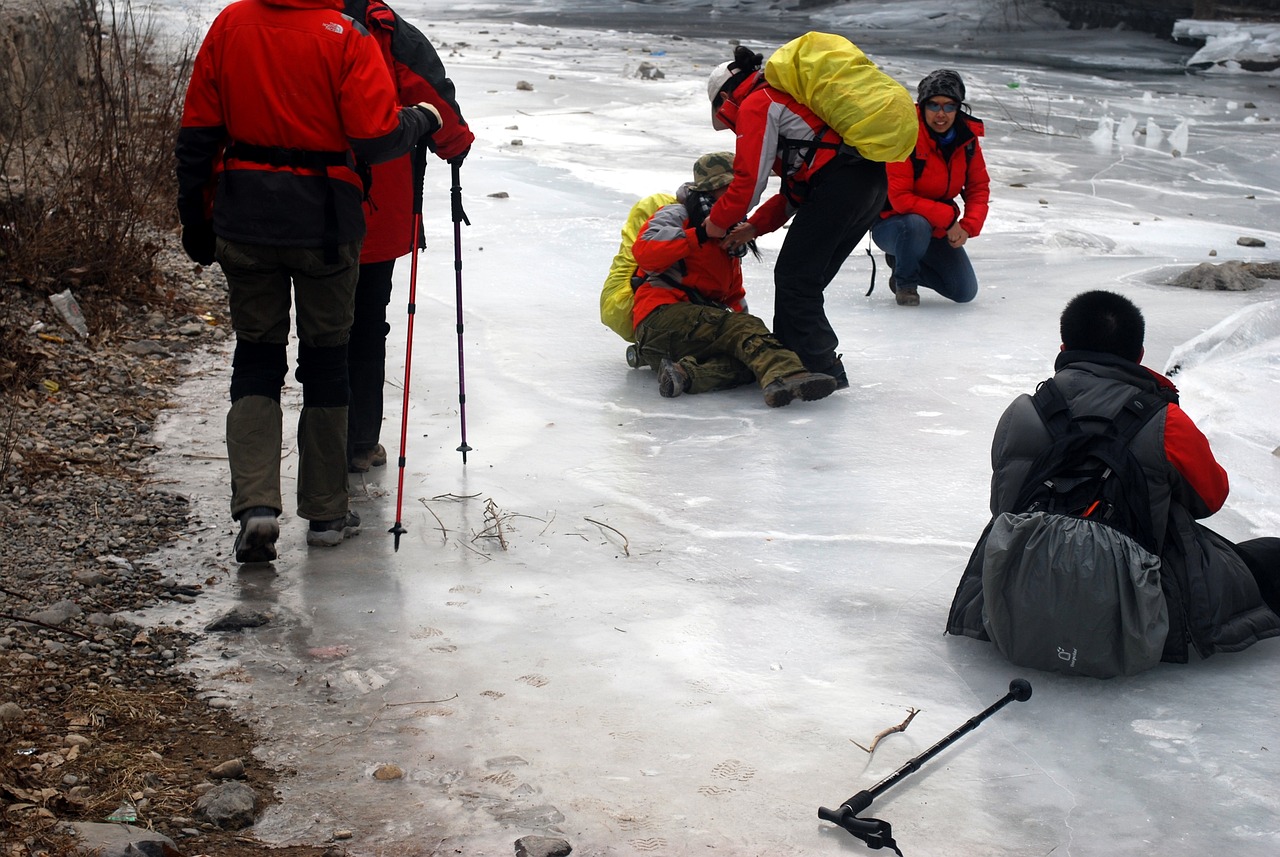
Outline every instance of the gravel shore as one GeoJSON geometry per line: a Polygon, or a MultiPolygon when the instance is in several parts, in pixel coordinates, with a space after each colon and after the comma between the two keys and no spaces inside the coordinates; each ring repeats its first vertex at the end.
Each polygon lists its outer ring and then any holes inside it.
{"type": "MultiPolygon", "coordinates": [[[[179,486],[160,483],[148,469],[153,425],[176,387],[198,365],[200,353],[227,341],[225,284],[219,270],[195,267],[177,248],[176,236],[165,236],[161,262],[169,302],[141,308],[101,307],[82,302],[89,336],[77,334],[43,292],[6,283],[0,300],[0,493],[0,740],[0,844],[6,854],[70,854],[75,848],[63,822],[101,822],[123,807],[135,826],[161,833],[176,844],[179,854],[248,855],[265,851],[244,828],[204,817],[197,801],[227,778],[253,788],[259,813],[274,798],[274,781],[289,772],[269,771],[255,762],[251,729],[201,701],[191,676],[180,669],[191,631],[165,627],[142,630],[120,615],[170,599],[198,599],[200,587],[180,584],[151,555],[198,525],[179,486]],[[239,758],[246,769],[234,777],[216,769],[239,758]]],[[[341,854],[338,848],[291,848],[272,851],[287,855],[341,854]]]]}

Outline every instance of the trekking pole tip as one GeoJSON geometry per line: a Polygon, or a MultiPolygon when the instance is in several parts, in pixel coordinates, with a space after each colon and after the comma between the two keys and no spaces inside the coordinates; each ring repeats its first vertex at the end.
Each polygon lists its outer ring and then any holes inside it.
{"type": "Polygon", "coordinates": [[[1032,689],[1031,685],[1027,680],[1020,678],[1016,678],[1010,682],[1009,693],[1014,700],[1020,702],[1026,702],[1032,695],[1032,689]]]}
{"type": "Polygon", "coordinates": [[[394,551],[397,552],[399,547],[401,535],[406,533],[407,531],[403,526],[401,522],[397,520],[392,528],[387,531],[394,535],[394,551]]]}

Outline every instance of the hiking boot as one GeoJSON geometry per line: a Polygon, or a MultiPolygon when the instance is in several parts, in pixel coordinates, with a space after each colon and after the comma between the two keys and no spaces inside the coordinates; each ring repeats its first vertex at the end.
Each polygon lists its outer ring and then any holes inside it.
{"type": "Polygon", "coordinates": [[[313,546],[330,547],[338,545],[345,539],[360,534],[360,519],[357,513],[349,510],[343,517],[325,521],[311,521],[308,528],[306,539],[308,545],[313,546]]]}
{"type": "Polygon", "coordinates": [[[385,466],[387,462],[387,454],[383,445],[378,444],[373,448],[353,453],[348,468],[349,473],[365,473],[372,467],[378,467],[385,466]]]}
{"type": "Polygon", "coordinates": [[[780,407],[788,405],[795,397],[807,401],[818,400],[831,394],[837,387],[837,380],[830,375],[805,371],[793,374],[774,381],[765,386],[763,391],[765,402],[769,407],[780,407]]]}
{"type": "Polygon", "coordinates": [[[846,371],[842,361],[842,355],[837,355],[836,359],[821,373],[828,375],[834,378],[836,382],[836,390],[844,389],[849,387],[849,383],[846,371]]]}
{"type": "Polygon", "coordinates": [[[902,306],[917,306],[921,303],[916,285],[897,285],[894,291],[896,303],[902,306]]]}
{"type": "Polygon", "coordinates": [[[277,558],[276,542],[279,535],[279,527],[276,509],[269,507],[252,507],[243,511],[239,516],[240,530],[235,539],[234,548],[236,561],[241,564],[271,562],[277,558]]]}
{"type": "Polygon", "coordinates": [[[688,373],[681,365],[666,358],[662,358],[659,370],[659,391],[661,396],[667,398],[675,398],[687,391],[690,381],[688,373]]]}

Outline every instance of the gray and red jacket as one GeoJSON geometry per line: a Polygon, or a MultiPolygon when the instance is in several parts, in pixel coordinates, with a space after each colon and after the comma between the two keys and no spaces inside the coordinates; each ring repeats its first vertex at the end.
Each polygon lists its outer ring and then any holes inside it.
{"type": "Polygon", "coordinates": [[[342,0],[239,0],[222,11],[212,24],[196,56],[176,147],[179,215],[185,226],[211,220],[215,233],[231,241],[261,245],[318,247],[358,241],[365,233],[363,211],[364,182],[357,171],[356,156],[370,164],[397,157],[408,151],[434,124],[421,110],[400,108],[393,82],[375,41],[363,26],[342,13],[342,0]]]}
{"type": "Polygon", "coordinates": [[[634,288],[633,323],[637,326],[655,309],[672,303],[709,301],[735,312],[746,311],[746,301],[740,259],[727,253],[716,240],[700,241],[696,229],[690,226],[686,206],[679,202],[663,206],[644,224],[633,246],[633,255],[642,281],[634,288]]]}
{"type": "Polygon", "coordinates": [[[809,183],[815,173],[830,162],[841,150],[842,139],[809,108],[790,95],[763,82],[763,75],[757,72],[740,84],[731,96],[738,109],[733,128],[736,134],[733,181],[712,209],[709,220],[727,231],[746,218],[762,233],[769,233],[781,227],[803,201],[809,183]],[[765,201],[755,212],[750,211],[761,198],[772,173],[782,178],[782,192],[765,201]],[[826,144],[822,147],[808,145],[816,142],[826,144]]]}
{"type": "MultiPolygon", "coordinates": [[[[1266,606],[1250,570],[1225,539],[1196,522],[1221,508],[1229,491],[1227,475],[1215,459],[1207,439],[1178,404],[1177,390],[1169,380],[1135,363],[1108,354],[1069,351],[1059,354],[1054,378],[1075,418],[1094,414],[1113,419],[1137,391],[1152,393],[1167,401],[1162,411],[1148,421],[1129,444],[1146,477],[1151,509],[1151,521],[1161,563],[1161,579],[1169,610],[1170,628],[1163,655],[1165,662],[1187,662],[1190,645],[1204,658],[1216,652],[1239,651],[1260,640],[1280,635],[1280,618],[1266,606]]],[[[1015,501],[1036,457],[1052,440],[1029,395],[1022,395],[1007,408],[998,425],[992,444],[992,477],[990,506],[993,516],[1015,511],[1015,501]]],[[[947,625],[948,633],[988,639],[983,625],[982,552],[979,545],[956,591],[947,625]]]]}
{"type": "MultiPolygon", "coordinates": [[[[435,48],[421,32],[402,18],[382,0],[345,0],[345,13],[364,24],[378,44],[385,62],[392,75],[400,102],[409,105],[425,102],[432,104],[440,113],[443,126],[430,137],[429,146],[438,158],[447,161],[466,153],[474,141],[474,135],[469,128],[456,101],[455,86],[449,78],[435,48]]],[[[407,155],[373,166],[370,191],[364,207],[367,230],[360,257],[362,263],[389,261],[407,254],[412,248],[414,186],[410,159],[407,155]]]]}

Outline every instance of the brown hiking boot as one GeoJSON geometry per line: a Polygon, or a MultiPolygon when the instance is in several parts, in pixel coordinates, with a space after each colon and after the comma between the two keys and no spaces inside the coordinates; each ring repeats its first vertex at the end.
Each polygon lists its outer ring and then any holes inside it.
{"type": "Polygon", "coordinates": [[[371,467],[378,467],[385,466],[387,462],[387,454],[383,444],[377,444],[374,448],[355,452],[349,462],[348,473],[363,473],[369,471],[371,467]]]}
{"type": "Polygon", "coordinates": [[[895,284],[894,291],[896,303],[902,306],[917,306],[921,303],[916,285],[909,285],[895,284]]]}
{"type": "Polygon", "coordinates": [[[804,371],[774,381],[765,386],[763,393],[766,404],[770,407],[780,407],[788,405],[795,398],[810,401],[825,398],[837,389],[837,380],[829,375],[804,371]]]}
{"type": "Polygon", "coordinates": [[[659,391],[661,396],[667,398],[677,397],[687,391],[690,381],[688,373],[681,365],[664,357],[660,363],[659,374],[659,391]]]}

